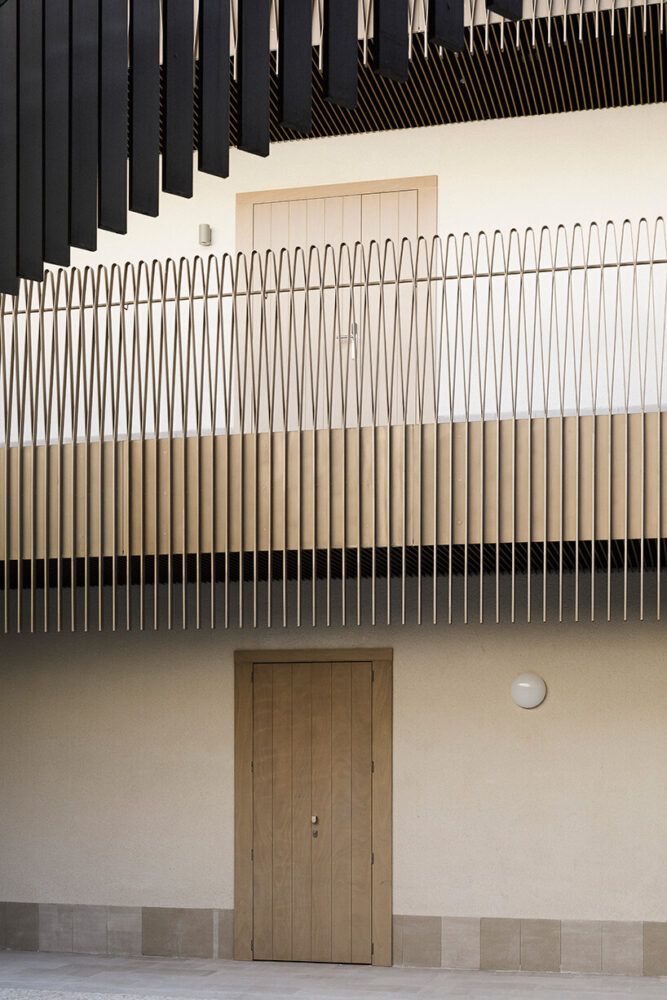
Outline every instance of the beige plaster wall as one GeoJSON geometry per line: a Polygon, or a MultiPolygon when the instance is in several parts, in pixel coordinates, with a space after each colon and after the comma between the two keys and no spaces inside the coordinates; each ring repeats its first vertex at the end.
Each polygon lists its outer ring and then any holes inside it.
{"type": "Polygon", "coordinates": [[[239,192],[436,174],[439,178],[439,230],[442,235],[518,227],[597,222],[652,219],[664,213],[664,163],[667,156],[667,118],[663,106],[657,105],[475,123],[275,144],[266,160],[233,149],[229,179],[222,180],[195,173],[195,193],[191,201],[163,194],[159,219],[148,219],[131,213],[128,237],[100,232],[98,254],[74,251],[73,263],[81,265],[228,252],[235,250],[235,198],[239,192]],[[198,225],[204,221],[213,226],[214,237],[211,249],[198,246],[198,225]]]}
{"type": "Polygon", "coordinates": [[[393,645],[395,654],[395,913],[612,920],[666,920],[667,744],[667,675],[664,629],[660,624],[485,626],[282,631],[27,636],[0,639],[0,900],[230,908],[232,904],[233,750],[233,650],[242,647],[393,645]],[[549,698],[539,711],[522,713],[509,699],[510,680],[522,669],[537,669],[549,683],[549,698]]]}

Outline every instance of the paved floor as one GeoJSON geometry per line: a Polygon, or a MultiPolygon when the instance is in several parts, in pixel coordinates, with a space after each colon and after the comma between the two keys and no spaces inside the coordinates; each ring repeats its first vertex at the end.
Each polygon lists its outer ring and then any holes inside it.
{"type": "Polygon", "coordinates": [[[456,1000],[667,1000],[667,979],[653,979],[538,975],[511,973],[457,973],[438,970],[386,969],[362,967],[285,964],[137,958],[128,959],[87,956],[0,952],[0,1000],[146,1000],[157,997],[178,1000],[321,1000],[456,1000]]]}

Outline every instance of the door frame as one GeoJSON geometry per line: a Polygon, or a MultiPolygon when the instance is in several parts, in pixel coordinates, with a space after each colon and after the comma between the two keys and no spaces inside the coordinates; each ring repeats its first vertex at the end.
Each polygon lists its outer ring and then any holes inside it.
{"type": "Polygon", "coordinates": [[[259,663],[315,663],[319,662],[372,663],[372,830],[371,965],[392,966],[392,859],[393,735],[393,650],[389,648],[317,649],[243,650],[235,652],[235,732],[234,737],[235,805],[234,894],[234,959],[252,962],[253,916],[253,866],[252,855],[253,803],[252,766],[253,738],[253,666],[259,663]]]}

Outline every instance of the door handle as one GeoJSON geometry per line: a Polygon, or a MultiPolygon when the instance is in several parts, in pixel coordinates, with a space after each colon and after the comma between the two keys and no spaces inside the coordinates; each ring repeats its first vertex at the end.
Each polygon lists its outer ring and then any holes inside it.
{"type": "Polygon", "coordinates": [[[319,820],[318,821],[318,816],[315,815],[311,817],[311,821],[312,825],[317,825],[319,820]]]}

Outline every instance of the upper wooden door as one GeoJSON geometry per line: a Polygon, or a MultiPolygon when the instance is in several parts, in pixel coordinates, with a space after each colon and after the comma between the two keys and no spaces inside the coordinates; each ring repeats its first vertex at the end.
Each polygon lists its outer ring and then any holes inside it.
{"type": "Polygon", "coordinates": [[[237,196],[237,250],[244,252],[272,250],[277,253],[284,248],[293,251],[298,247],[307,250],[312,246],[322,249],[328,244],[337,249],[342,242],[352,247],[358,242],[367,245],[374,241],[382,244],[389,238],[397,244],[405,237],[415,241],[419,235],[431,239],[437,231],[437,177],[423,177],[340,185],[250,193],[237,196]]]}
{"type": "Polygon", "coordinates": [[[391,964],[391,663],[369,660],[345,659],[237,663],[237,708],[236,919],[235,932],[236,956],[263,960],[391,964]]]}

